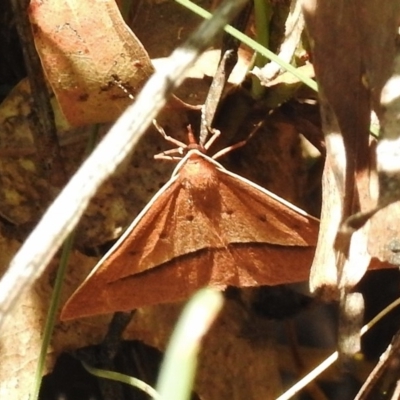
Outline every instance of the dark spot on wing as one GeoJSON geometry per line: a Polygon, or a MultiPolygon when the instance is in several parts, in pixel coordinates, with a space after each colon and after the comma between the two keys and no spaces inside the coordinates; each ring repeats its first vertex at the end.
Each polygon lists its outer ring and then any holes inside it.
{"type": "Polygon", "coordinates": [[[190,222],[194,220],[194,216],[192,215],[186,215],[186,220],[190,222]]]}
{"type": "Polygon", "coordinates": [[[259,214],[258,217],[259,220],[263,222],[267,222],[267,219],[265,214],[259,214]]]}
{"type": "Polygon", "coordinates": [[[160,241],[161,240],[163,240],[167,239],[167,235],[166,232],[162,232],[159,236],[160,241]]]}
{"type": "Polygon", "coordinates": [[[89,98],[89,94],[85,93],[83,93],[78,96],[78,100],[84,102],[88,100],[89,98]]]}
{"type": "Polygon", "coordinates": [[[294,230],[300,230],[302,226],[295,221],[293,220],[291,224],[291,229],[294,230]]]}

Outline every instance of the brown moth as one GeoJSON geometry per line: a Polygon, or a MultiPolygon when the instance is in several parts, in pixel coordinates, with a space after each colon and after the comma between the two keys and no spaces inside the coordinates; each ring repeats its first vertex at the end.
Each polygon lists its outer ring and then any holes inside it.
{"type": "Polygon", "coordinates": [[[239,287],[282,284],[307,280],[315,249],[319,225],[319,221],[302,210],[252,182],[226,170],[215,160],[222,152],[210,157],[204,154],[216,137],[212,137],[204,147],[192,143],[188,146],[182,145],[177,153],[187,152],[176,167],[170,180],[160,189],[117,242],[101,260],[64,306],[61,316],[62,320],[121,311],[125,311],[149,305],[179,301],[187,298],[197,289],[208,285],[222,290],[229,285],[239,287]]]}

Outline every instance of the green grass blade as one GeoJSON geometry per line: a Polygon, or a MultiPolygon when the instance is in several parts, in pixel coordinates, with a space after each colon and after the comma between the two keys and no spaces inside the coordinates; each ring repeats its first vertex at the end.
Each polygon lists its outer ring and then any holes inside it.
{"type": "Polygon", "coordinates": [[[83,367],[91,374],[98,377],[112,380],[127,384],[135,387],[141,390],[153,398],[153,399],[160,400],[161,398],[154,388],[142,381],[136,378],[112,371],[95,368],[90,366],[86,363],[82,362],[83,367]]]}
{"type": "Polygon", "coordinates": [[[51,297],[48,311],[45,323],[43,337],[42,341],[33,383],[33,386],[31,390],[30,400],[36,400],[38,399],[44,368],[47,353],[56,321],[56,315],[59,307],[61,295],[61,291],[74,239],[74,231],[66,240],[64,243],[54,286],[51,297]]]}
{"type": "MultiPolygon", "coordinates": [[[[300,72],[294,67],[288,63],[282,60],[275,54],[243,33],[229,25],[224,28],[225,31],[263,56],[270,60],[275,62],[281,66],[282,68],[291,73],[295,76],[306,85],[312,89],[318,92],[318,86],[316,82],[312,79],[304,75],[300,72]]],[[[211,19],[212,14],[193,3],[189,0],[174,0],[184,6],[198,15],[205,19],[211,19]]]]}
{"type": "Polygon", "coordinates": [[[197,356],[199,351],[201,339],[207,331],[222,307],[223,301],[223,296],[219,291],[209,288],[205,288],[196,293],[185,307],[173,333],[163,361],[156,389],[163,400],[186,400],[190,398],[192,388],[197,364],[197,356]]]}

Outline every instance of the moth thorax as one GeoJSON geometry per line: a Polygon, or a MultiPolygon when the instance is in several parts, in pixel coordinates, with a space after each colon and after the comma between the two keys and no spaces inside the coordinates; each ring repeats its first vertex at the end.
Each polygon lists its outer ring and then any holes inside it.
{"type": "Polygon", "coordinates": [[[194,201],[204,202],[213,201],[219,193],[217,172],[214,165],[202,158],[195,158],[193,159],[189,159],[182,172],[182,185],[190,192],[191,196],[194,201]]]}

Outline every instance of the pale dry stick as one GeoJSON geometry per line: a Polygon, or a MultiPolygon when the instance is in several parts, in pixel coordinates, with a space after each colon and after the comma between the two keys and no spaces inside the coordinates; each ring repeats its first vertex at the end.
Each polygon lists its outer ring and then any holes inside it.
{"type": "Polygon", "coordinates": [[[185,72],[208,46],[214,37],[240,10],[247,0],[225,0],[215,12],[211,19],[203,22],[190,38],[179,48],[174,51],[169,58],[163,70],[156,72],[145,85],[134,104],[127,108],[94,151],[68,183],[50,207],[12,260],[7,271],[0,282],[0,327],[7,315],[13,308],[21,295],[42,273],[67,236],[77,224],[87,206],[89,201],[99,187],[114,171],[119,164],[126,158],[157,114],[165,104],[167,98],[183,81],[185,72]]]}
{"type": "Polygon", "coordinates": [[[35,47],[34,38],[27,11],[29,6],[30,0],[12,0],[11,4],[25,62],[33,101],[31,108],[30,116],[28,119],[32,134],[36,150],[37,167],[46,178],[50,182],[55,186],[61,188],[65,183],[67,179],[59,145],[53,111],[48,93],[46,82],[40,59],[35,47]]]}
{"type": "MultiPolygon", "coordinates": [[[[297,393],[301,390],[316,378],[324,371],[337,361],[339,353],[337,351],[333,353],[319,365],[313,370],[284,393],[275,400],[289,400],[297,393]]],[[[395,308],[400,305],[400,298],[398,298],[379,313],[367,324],[362,327],[360,331],[360,336],[364,335],[367,331],[371,329],[374,325],[395,308]]]]}
{"type": "Polygon", "coordinates": [[[275,400],[288,400],[290,399],[301,390],[310,383],[335,362],[337,361],[338,357],[338,353],[337,351],[332,354],[319,365],[312,371],[299,381],[283,394],[275,400]]]}
{"type": "Polygon", "coordinates": [[[391,400],[399,400],[400,398],[400,380],[398,380],[396,384],[396,386],[392,396],[391,400]]]}
{"type": "MultiPolygon", "coordinates": [[[[301,36],[304,30],[305,23],[302,11],[302,0],[292,0],[291,2],[289,14],[285,23],[285,32],[283,41],[280,45],[280,49],[278,55],[280,59],[288,63],[290,63],[294,56],[296,50],[301,39],[301,36]]],[[[251,73],[258,77],[264,85],[268,83],[278,76],[278,75],[283,69],[278,63],[272,61],[261,68],[255,66],[251,73]]]]}
{"type": "Polygon", "coordinates": [[[393,338],[391,343],[380,357],[378,362],[367,378],[364,382],[361,388],[354,399],[355,400],[365,400],[369,398],[374,387],[382,376],[387,370],[392,365],[397,364],[396,360],[394,360],[395,356],[397,359],[400,349],[400,333],[398,332],[393,338]]]}

